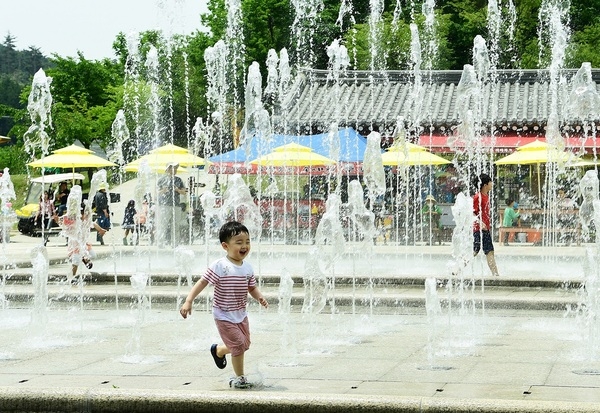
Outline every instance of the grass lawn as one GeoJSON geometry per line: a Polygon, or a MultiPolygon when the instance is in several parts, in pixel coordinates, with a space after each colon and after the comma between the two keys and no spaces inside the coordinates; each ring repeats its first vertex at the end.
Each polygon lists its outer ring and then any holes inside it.
{"type": "Polygon", "coordinates": [[[22,174],[12,175],[12,173],[10,177],[13,184],[16,197],[16,200],[12,201],[13,205],[13,209],[18,209],[25,205],[25,198],[27,194],[28,184],[28,178],[26,174],[22,174]]]}

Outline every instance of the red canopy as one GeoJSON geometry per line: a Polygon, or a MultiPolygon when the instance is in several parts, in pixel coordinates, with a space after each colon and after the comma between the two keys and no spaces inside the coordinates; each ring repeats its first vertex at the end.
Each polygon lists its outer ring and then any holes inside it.
{"type": "MultiPolygon", "coordinates": [[[[489,136],[482,137],[482,148],[489,149],[493,146],[495,153],[511,153],[517,148],[536,140],[545,141],[545,137],[539,136],[497,136],[493,138],[489,136]]],[[[451,147],[464,148],[464,142],[454,136],[440,135],[422,135],[419,140],[418,144],[424,146],[433,152],[442,153],[451,153],[455,151],[451,147]],[[452,141],[455,144],[451,145],[452,141]]],[[[572,137],[568,137],[566,144],[567,148],[582,149],[589,153],[595,148],[600,149],[600,141],[596,142],[596,140],[590,137],[586,138],[572,137]]]]}

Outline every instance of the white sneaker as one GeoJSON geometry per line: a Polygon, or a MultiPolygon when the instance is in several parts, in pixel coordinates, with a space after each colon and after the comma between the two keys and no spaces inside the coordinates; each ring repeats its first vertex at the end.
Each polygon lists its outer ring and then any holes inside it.
{"type": "Polygon", "coordinates": [[[252,383],[248,382],[246,377],[242,375],[234,378],[230,379],[229,383],[230,387],[238,389],[246,389],[252,387],[252,383]]]}

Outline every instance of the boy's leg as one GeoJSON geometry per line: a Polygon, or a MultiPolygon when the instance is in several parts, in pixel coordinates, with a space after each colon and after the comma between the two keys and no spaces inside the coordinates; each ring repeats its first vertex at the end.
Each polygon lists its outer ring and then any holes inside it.
{"type": "MultiPolygon", "coordinates": [[[[236,356],[232,356],[231,359],[233,369],[236,376],[240,376],[244,375],[244,352],[240,355],[236,356]]],[[[217,356],[220,358],[224,357],[231,352],[227,346],[223,344],[219,344],[221,345],[217,345],[216,352],[217,356]]]]}
{"type": "Polygon", "coordinates": [[[491,271],[493,276],[499,276],[498,269],[495,260],[494,251],[491,251],[486,254],[486,259],[489,267],[491,271]]]}
{"type": "Polygon", "coordinates": [[[238,377],[244,375],[244,352],[240,355],[231,357],[232,365],[234,372],[238,377]]]}
{"type": "Polygon", "coordinates": [[[481,240],[484,253],[485,254],[488,266],[494,276],[499,276],[498,270],[495,259],[493,242],[491,237],[491,233],[488,231],[482,231],[481,240]]]}
{"type": "Polygon", "coordinates": [[[234,348],[238,354],[231,357],[232,366],[236,376],[240,376],[244,375],[244,352],[250,347],[250,337],[248,320],[246,317],[241,323],[237,324],[219,321],[216,321],[218,331],[225,344],[218,345],[216,351],[218,358],[232,353],[230,348],[234,348]]]}

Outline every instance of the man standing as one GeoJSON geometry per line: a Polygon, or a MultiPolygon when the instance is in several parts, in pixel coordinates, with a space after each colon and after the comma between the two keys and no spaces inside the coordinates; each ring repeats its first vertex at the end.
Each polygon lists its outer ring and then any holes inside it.
{"type": "Polygon", "coordinates": [[[489,195],[493,185],[491,177],[483,172],[477,179],[479,191],[473,196],[473,211],[475,216],[475,220],[473,228],[474,236],[474,255],[477,255],[482,248],[486,257],[487,263],[491,271],[493,276],[499,276],[494,254],[494,248],[490,231],[491,225],[491,211],[489,195]]]}
{"type": "Polygon", "coordinates": [[[169,243],[174,247],[176,246],[176,239],[178,234],[173,234],[179,227],[178,223],[182,221],[184,218],[180,204],[180,195],[184,195],[187,191],[181,178],[176,175],[179,164],[175,162],[169,162],[166,168],[166,174],[158,180],[158,207],[157,211],[158,219],[158,243],[161,247],[169,243]]]}
{"type": "MultiPolygon", "coordinates": [[[[107,232],[111,227],[109,207],[108,197],[106,191],[108,188],[108,183],[102,182],[99,186],[93,200],[93,205],[95,206],[95,210],[97,219],[97,225],[107,232]]],[[[105,245],[103,239],[103,233],[97,231],[97,241],[100,242],[100,245],[105,245]]]]}

